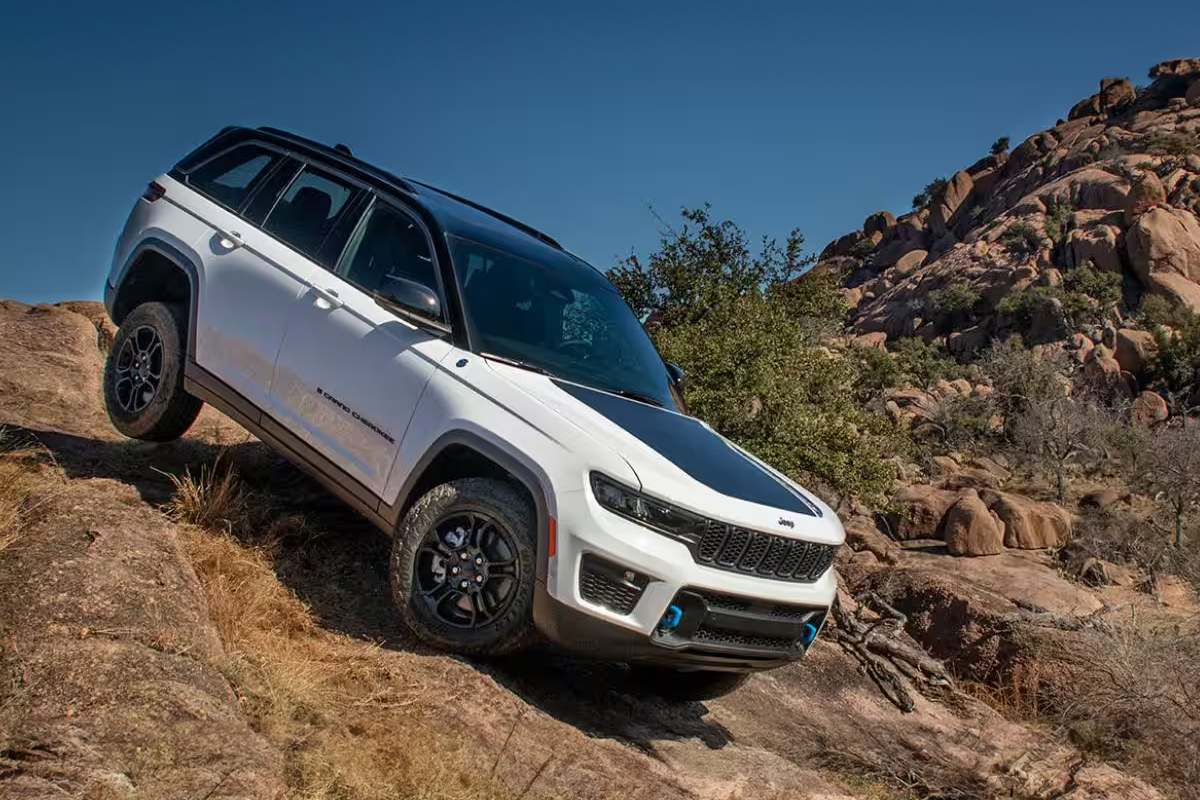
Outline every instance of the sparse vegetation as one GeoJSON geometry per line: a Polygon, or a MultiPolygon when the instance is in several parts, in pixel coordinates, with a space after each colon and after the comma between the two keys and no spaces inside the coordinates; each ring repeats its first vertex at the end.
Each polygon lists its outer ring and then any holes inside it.
{"type": "Polygon", "coordinates": [[[1064,273],[1062,286],[1036,286],[1009,293],[997,304],[996,309],[1014,321],[1019,330],[1026,331],[1038,314],[1043,313],[1048,302],[1057,301],[1070,330],[1078,330],[1084,326],[1098,324],[1107,318],[1112,307],[1121,297],[1121,275],[1102,272],[1090,266],[1082,266],[1064,273]]]}
{"type": "Polygon", "coordinates": [[[1143,303],[1139,316],[1143,325],[1154,332],[1158,351],[1148,367],[1148,376],[1152,383],[1163,388],[1175,407],[1175,413],[1189,412],[1200,397],[1200,317],[1183,308],[1174,307],[1162,297],[1150,296],[1143,303]]]}
{"type": "Polygon", "coordinates": [[[913,210],[918,210],[926,207],[944,194],[949,181],[944,178],[936,178],[928,184],[922,191],[915,195],[912,201],[913,210]]]}
{"type": "Polygon", "coordinates": [[[1056,198],[1047,203],[1047,212],[1045,226],[1045,234],[1056,247],[1065,237],[1072,215],[1075,210],[1070,202],[1056,198]]]}
{"type": "Polygon", "coordinates": [[[1009,226],[999,238],[998,242],[1018,253],[1029,254],[1039,251],[1043,244],[1043,234],[1033,225],[1027,221],[1021,220],[1009,226]]]}
{"type": "Polygon", "coordinates": [[[991,155],[996,156],[1005,153],[1009,150],[1010,142],[1010,138],[1007,136],[1001,136],[991,146],[989,151],[991,155]]]}
{"type": "Polygon", "coordinates": [[[969,313],[981,299],[979,291],[973,286],[964,282],[952,282],[943,288],[930,292],[929,297],[938,316],[969,313]]]}
{"type": "Polygon", "coordinates": [[[968,376],[971,371],[952,358],[943,346],[927,343],[920,339],[911,337],[900,340],[895,347],[895,361],[906,383],[929,390],[941,380],[953,381],[968,376]]]}

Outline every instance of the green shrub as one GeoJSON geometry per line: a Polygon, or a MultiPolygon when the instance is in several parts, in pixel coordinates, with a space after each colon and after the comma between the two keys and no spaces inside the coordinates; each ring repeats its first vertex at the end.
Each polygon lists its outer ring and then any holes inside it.
{"type": "Polygon", "coordinates": [[[1008,151],[1010,143],[1010,138],[1006,136],[1002,136],[995,141],[991,146],[990,151],[990,155],[999,155],[1008,151]]]}
{"type": "Polygon", "coordinates": [[[951,381],[968,376],[970,371],[951,357],[944,347],[926,343],[922,340],[914,337],[900,340],[895,349],[895,362],[905,382],[929,390],[941,380],[951,381]]]}
{"type": "Polygon", "coordinates": [[[1139,318],[1143,325],[1154,329],[1158,352],[1147,367],[1147,376],[1150,382],[1163,388],[1173,397],[1191,407],[1200,394],[1200,317],[1183,308],[1174,308],[1164,299],[1151,296],[1144,301],[1139,318]],[[1171,328],[1172,334],[1168,335],[1160,326],[1171,328]]]}
{"type": "Polygon", "coordinates": [[[613,282],[637,311],[659,310],[661,323],[654,331],[655,342],[664,357],[681,365],[688,373],[687,398],[691,411],[729,439],[791,477],[842,499],[855,494],[869,503],[883,503],[896,471],[889,458],[906,444],[888,418],[866,411],[856,385],[860,375],[853,359],[832,354],[817,344],[820,334],[841,324],[846,309],[837,292],[837,277],[819,268],[797,277],[806,260],[800,254],[801,236],[794,231],[782,248],[768,240],[756,253],[745,233],[734,222],[713,220],[708,207],[684,212],[684,225],[678,229],[664,227],[660,248],[644,264],[635,258],[626,259],[610,272],[613,282]]]}
{"type": "Polygon", "coordinates": [[[1121,298],[1121,277],[1114,273],[1103,272],[1089,266],[1083,266],[1065,273],[1062,285],[1057,287],[1038,286],[1007,294],[996,306],[996,310],[1008,316],[1022,329],[1027,329],[1034,317],[1050,299],[1057,299],[1061,305],[1063,314],[1072,330],[1077,330],[1084,326],[1103,323],[1111,306],[1121,298]]]}
{"type": "Polygon", "coordinates": [[[935,290],[929,293],[929,299],[936,314],[942,316],[969,313],[981,299],[981,294],[976,288],[964,282],[951,282],[941,289],[935,290]]]}
{"type": "Polygon", "coordinates": [[[1069,201],[1053,199],[1048,204],[1048,210],[1045,225],[1045,234],[1056,247],[1065,236],[1073,213],[1075,209],[1069,201]]]}
{"type": "Polygon", "coordinates": [[[921,192],[914,196],[913,201],[913,209],[918,210],[924,208],[943,195],[948,184],[947,178],[937,178],[929,183],[921,192]]]}
{"type": "Polygon", "coordinates": [[[1043,242],[1042,235],[1030,222],[1020,221],[1008,227],[997,241],[1001,244],[1018,252],[1031,253],[1040,250],[1043,242]]]}

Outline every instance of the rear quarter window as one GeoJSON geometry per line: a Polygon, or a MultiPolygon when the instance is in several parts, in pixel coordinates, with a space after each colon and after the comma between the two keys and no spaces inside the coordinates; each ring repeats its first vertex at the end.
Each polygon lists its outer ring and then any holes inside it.
{"type": "Polygon", "coordinates": [[[188,185],[234,211],[240,209],[256,186],[268,175],[273,167],[284,157],[275,151],[256,145],[249,144],[237,147],[213,158],[194,169],[187,177],[188,185]]]}

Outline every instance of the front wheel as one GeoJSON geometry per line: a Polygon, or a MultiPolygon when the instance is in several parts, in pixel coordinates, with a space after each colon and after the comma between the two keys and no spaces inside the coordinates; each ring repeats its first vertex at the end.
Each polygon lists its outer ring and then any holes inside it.
{"type": "Polygon", "coordinates": [[[395,536],[390,564],[392,592],[404,623],[418,639],[440,649],[469,655],[499,655],[517,651],[529,643],[533,636],[532,608],[536,566],[536,513],[526,493],[505,480],[471,477],[436,486],[418,500],[406,514],[395,536]]]}
{"type": "Polygon", "coordinates": [[[186,393],[184,386],[186,319],[183,307],[150,301],[135,308],[122,322],[109,353],[104,374],[104,399],[109,418],[119,432],[131,438],[160,442],[175,440],[182,436],[194,422],[202,407],[202,401],[186,393]]]}
{"type": "Polygon", "coordinates": [[[635,679],[652,692],[666,699],[676,701],[699,701],[715,699],[731,694],[745,684],[749,678],[749,673],[701,670],[691,671],[680,671],[662,667],[632,666],[631,671],[635,679]]]}

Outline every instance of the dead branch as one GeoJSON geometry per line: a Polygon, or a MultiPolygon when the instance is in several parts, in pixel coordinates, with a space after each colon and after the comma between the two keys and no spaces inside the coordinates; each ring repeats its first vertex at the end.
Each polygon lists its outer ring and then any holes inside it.
{"type": "Polygon", "coordinates": [[[829,632],[829,637],[855,658],[889,701],[906,713],[914,710],[915,703],[907,685],[909,681],[922,692],[937,695],[952,691],[952,680],[941,663],[924,652],[920,647],[901,638],[907,620],[906,616],[887,603],[874,592],[867,592],[860,598],[855,598],[856,606],[849,610],[837,599],[832,608],[834,625],[829,632]],[[868,603],[880,616],[868,616],[868,603]]]}

